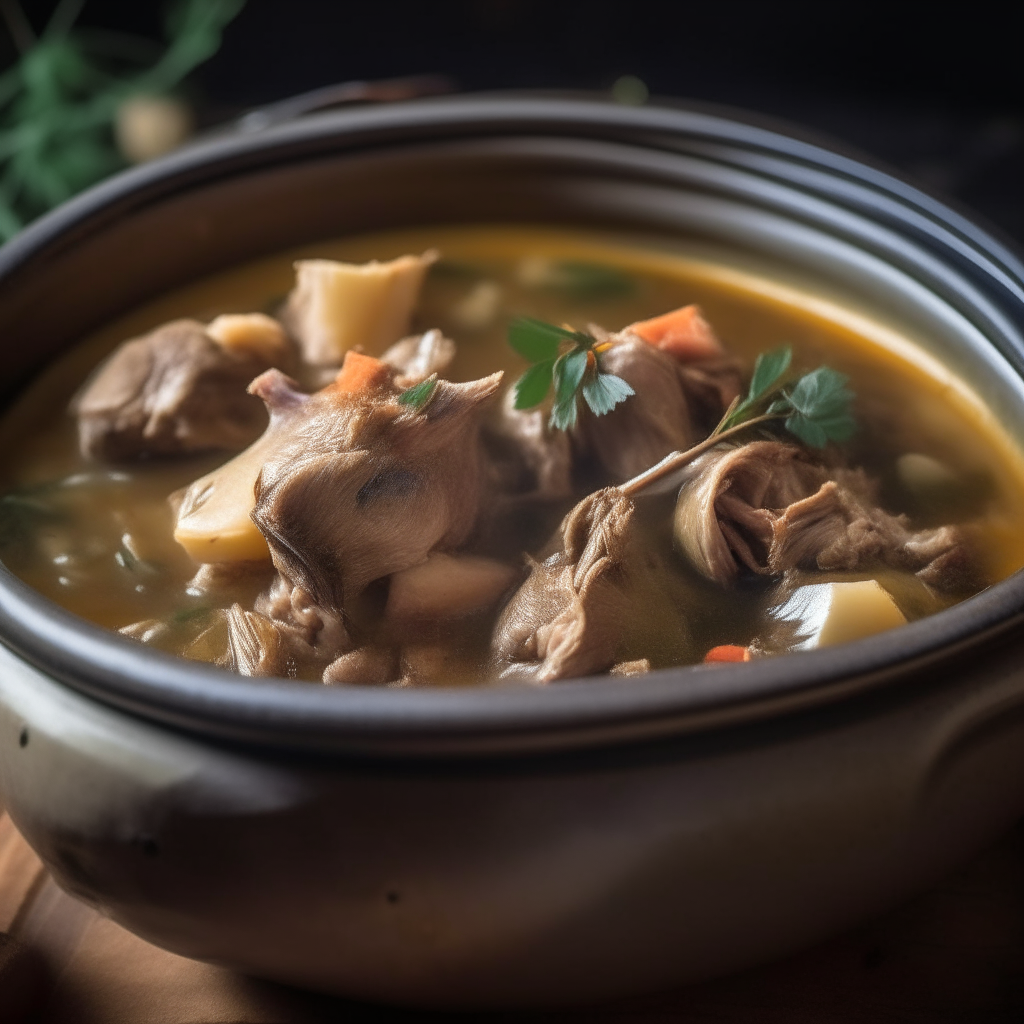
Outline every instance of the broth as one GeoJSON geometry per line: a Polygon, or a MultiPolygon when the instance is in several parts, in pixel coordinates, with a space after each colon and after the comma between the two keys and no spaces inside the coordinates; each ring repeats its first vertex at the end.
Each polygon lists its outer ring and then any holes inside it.
{"type": "MultiPolygon", "coordinates": [[[[221,274],[162,297],[85,339],[30,386],[0,424],[0,483],[3,489],[2,555],[5,565],[45,596],[86,619],[114,630],[151,618],[174,624],[156,645],[198,659],[212,657],[201,638],[211,611],[237,602],[249,608],[265,581],[245,578],[216,599],[190,585],[197,567],[173,538],[174,515],[166,497],[232,456],[222,453],[105,467],[81,458],[73,418],[59,413],[95,365],[119,343],[176,316],[208,319],[222,313],[274,308],[291,286],[293,259],[315,257],[353,261],[389,258],[434,247],[444,255],[426,280],[415,318],[416,330],[437,327],[458,342],[458,354],[446,377],[466,382],[503,368],[507,387],[527,366],[504,342],[509,318],[520,315],[581,326],[593,320],[611,331],[689,303],[698,303],[728,349],[751,367],[758,353],[789,344],[796,364],[807,370],[823,362],[849,376],[862,429],[846,447],[850,460],[880,480],[883,505],[920,526],[969,520],[980,524],[978,548],[986,579],[997,582],[1024,565],[1024,457],[977,396],[963,383],[899,334],[859,313],[747,270],[604,235],[530,228],[450,227],[361,237],[306,247],[221,274]],[[895,460],[910,451],[941,460],[963,484],[954,497],[929,508],[911,500],[895,481],[895,460]]],[[[759,580],[725,593],[679,563],[679,585],[696,595],[692,648],[748,642],[765,591],[759,580]]],[[[423,677],[432,683],[470,683],[487,677],[486,654],[494,614],[426,632],[416,640],[434,666],[423,677]]],[[[645,501],[642,518],[652,543],[663,543],[671,508],[666,497],[645,501]]],[[[523,527],[530,544],[551,522],[550,517],[523,527]]],[[[554,523],[586,492],[585,488],[560,505],[554,523]]],[[[370,590],[365,615],[372,617],[381,599],[370,590]]],[[[902,608],[910,619],[917,613],[911,599],[902,608]]]]}

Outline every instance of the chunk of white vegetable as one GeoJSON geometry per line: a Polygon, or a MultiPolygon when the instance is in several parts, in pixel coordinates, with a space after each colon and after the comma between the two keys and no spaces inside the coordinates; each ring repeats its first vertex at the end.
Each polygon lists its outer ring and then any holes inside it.
{"type": "Polygon", "coordinates": [[[137,95],[124,100],[116,109],[114,129],[117,145],[123,156],[132,163],[140,163],[160,157],[181,145],[194,131],[194,120],[191,109],[176,97],[137,95]]]}
{"type": "Polygon", "coordinates": [[[296,284],[288,299],[285,316],[307,362],[320,366],[340,364],[346,350],[360,344],[368,353],[379,353],[409,333],[410,320],[427,270],[437,258],[437,252],[430,251],[420,256],[407,255],[388,262],[371,261],[363,265],[321,259],[296,261],[296,284]]]}
{"type": "Polygon", "coordinates": [[[956,488],[961,481],[957,475],[944,463],[930,456],[919,453],[905,453],[896,460],[896,467],[899,478],[904,487],[914,495],[924,497],[937,492],[946,492],[956,488]]]}
{"type": "Polygon", "coordinates": [[[832,582],[798,587],[784,604],[773,610],[772,617],[796,623],[799,641],[793,649],[804,650],[835,645],[863,638],[905,624],[907,620],[890,595],[875,579],[853,582],[832,582]]]}
{"type": "Polygon", "coordinates": [[[434,552],[424,563],[391,575],[385,617],[398,622],[421,619],[458,618],[491,607],[511,585],[519,574],[516,568],[491,559],[473,556],[455,556],[434,552]]]}
{"type": "Polygon", "coordinates": [[[502,297],[502,289],[496,282],[487,280],[477,283],[454,307],[451,314],[456,323],[461,327],[468,330],[477,330],[485,328],[494,322],[499,313],[502,297]]]}
{"type": "Polygon", "coordinates": [[[254,485],[274,443],[265,435],[234,458],[189,486],[179,509],[174,537],[195,561],[202,563],[258,561],[269,561],[270,553],[265,540],[250,517],[254,504],[254,485]]]}

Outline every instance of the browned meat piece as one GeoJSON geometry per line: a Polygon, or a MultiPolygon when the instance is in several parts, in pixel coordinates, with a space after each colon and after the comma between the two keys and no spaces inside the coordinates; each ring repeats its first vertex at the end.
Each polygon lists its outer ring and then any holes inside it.
{"type": "Polygon", "coordinates": [[[330,664],[353,647],[342,619],[315,605],[307,593],[279,576],[267,590],[256,599],[253,612],[236,603],[227,612],[229,659],[231,667],[242,675],[290,678],[316,678],[330,664]]]}
{"type": "Polygon", "coordinates": [[[178,320],[166,324],[144,336],[124,343],[103,363],[72,403],[72,411],[78,418],[80,451],[88,458],[114,462],[216,449],[240,450],[256,438],[266,425],[266,414],[260,402],[245,391],[249,381],[276,363],[267,344],[249,346],[220,343],[209,336],[201,323],[193,320],[178,320]]]}
{"type": "Polygon", "coordinates": [[[317,605],[306,591],[279,575],[271,586],[255,600],[254,611],[297,632],[304,643],[315,649],[317,656],[326,662],[351,649],[352,645],[345,625],[341,617],[317,605]]]}
{"type": "Polygon", "coordinates": [[[492,457],[489,461],[497,490],[521,497],[528,496],[549,499],[568,497],[572,492],[572,450],[568,435],[563,431],[548,427],[548,414],[541,409],[517,410],[514,405],[515,395],[514,388],[509,388],[503,399],[500,414],[487,425],[485,439],[492,457]]]}
{"type": "Polygon", "coordinates": [[[980,584],[976,559],[964,528],[952,526],[914,531],[905,516],[891,514],[876,506],[872,484],[861,470],[831,469],[814,462],[800,448],[771,441],[758,441],[740,447],[709,452],[693,464],[691,476],[682,488],[676,510],[676,542],[700,573],[724,585],[733,581],[743,567],[759,574],[776,574],[796,568],[854,572],[880,566],[909,570],[937,589],[954,592],[976,589],[980,584]]]}
{"type": "Polygon", "coordinates": [[[584,408],[573,439],[582,450],[598,460],[616,482],[623,482],[647,469],[673,451],[686,449],[709,434],[741,389],[741,375],[737,362],[726,357],[684,364],[673,355],[628,334],[609,336],[614,345],[601,356],[603,369],[624,379],[636,393],[607,415],[597,417],[584,408]]]}
{"type": "Polygon", "coordinates": [[[690,653],[688,631],[671,575],[652,544],[646,543],[637,523],[634,502],[613,487],[594,493],[576,506],[564,520],[556,552],[540,562],[531,561],[531,575],[513,596],[499,619],[492,641],[492,654],[503,676],[541,683],[605,672],[617,664],[647,659],[648,666],[686,661],[690,653]]]}
{"type": "Polygon", "coordinates": [[[337,383],[307,397],[293,390],[280,375],[266,385],[254,381],[254,388],[264,397],[278,426],[268,447],[255,486],[256,503],[251,516],[269,545],[275,566],[290,583],[302,588],[316,605],[336,614],[371,581],[423,562],[432,550],[452,550],[466,539],[477,517],[483,474],[479,429],[482,411],[499,386],[501,373],[462,385],[439,380],[425,405],[420,409],[398,402],[399,391],[386,373],[356,391],[344,389],[345,369],[337,383]],[[277,417],[277,405],[288,405],[290,415],[277,417]]]}
{"type": "Polygon", "coordinates": [[[313,648],[305,642],[300,631],[252,611],[247,611],[236,603],[226,612],[229,636],[230,667],[236,672],[245,676],[275,677],[297,679],[322,670],[313,648]]]}

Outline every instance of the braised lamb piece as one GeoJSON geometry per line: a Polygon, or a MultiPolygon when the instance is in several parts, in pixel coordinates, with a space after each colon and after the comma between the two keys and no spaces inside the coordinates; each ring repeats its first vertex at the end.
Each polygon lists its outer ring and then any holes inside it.
{"type": "Polygon", "coordinates": [[[791,569],[845,570],[854,571],[882,566],[908,570],[933,587],[946,592],[962,592],[979,586],[979,574],[969,537],[963,527],[951,526],[914,531],[906,516],[890,514],[877,506],[876,487],[861,469],[829,468],[798,447],[773,441],[755,441],[736,448],[714,449],[692,465],[691,476],[682,488],[676,510],[676,541],[694,568],[717,583],[730,584],[743,569],[762,575],[776,575],[791,569]]]}
{"type": "Polygon", "coordinates": [[[274,564],[286,579],[303,588],[318,604],[337,613],[371,581],[422,562],[432,550],[453,550],[465,540],[475,524],[483,480],[479,419],[501,382],[501,373],[462,385],[440,380],[421,409],[399,402],[400,393],[386,373],[354,392],[345,388],[344,370],[337,383],[305,397],[278,379],[272,387],[256,386],[273,415],[278,407],[288,410],[256,481],[252,519],[268,543],[274,564]]]}
{"type": "Polygon", "coordinates": [[[565,519],[551,546],[555,550],[538,561],[529,559],[530,575],[509,601],[496,625],[491,652],[503,678],[542,683],[605,672],[623,666],[619,674],[634,675],[652,667],[687,660],[690,646],[680,581],[642,531],[634,502],[615,488],[603,489],[580,502],[565,519]]]}
{"type": "Polygon", "coordinates": [[[290,343],[277,323],[266,316],[256,315],[219,318],[209,325],[187,319],[172,321],[141,337],[125,342],[104,362],[73,401],[72,412],[77,416],[80,448],[84,456],[101,461],[116,462],[221,449],[238,450],[255,440],[266,425],[266,415],[261,403],[246,392],[246,386],[256,376],[272,367],[288,367],[292,357],[290,343]]]}
{"type": "Polygon", "coordinates": [[[622,482],[644,471],[673,451],[684,450],[707,435],[742,388],[742,373],[738,362],[728,355],[698,306],[690,305],[653,319],[635,323],[612,335],[593,324],[589,330],[602,344],[602,369],[626,381],[635,395],[608,415],[597,417],[584,408],[580,424],[573,434],[576,448],[596,459],[614,482],[622,482]]]}
{"type": "Polygon", "coordinates": [[[636,395],[606,416],[599,417],[585,411],[573,436],[576,446],[596,458],[614,482],[623,482],[647,469],[675,450],[684,450],[706,436],[741,389],[741,375],[737,362],[723,355],[690,363],[682,361],[676,356],[624,331],[623,337],[610,336],[614,343],[603,355],[604,368],[629,383],[636,395]]]}

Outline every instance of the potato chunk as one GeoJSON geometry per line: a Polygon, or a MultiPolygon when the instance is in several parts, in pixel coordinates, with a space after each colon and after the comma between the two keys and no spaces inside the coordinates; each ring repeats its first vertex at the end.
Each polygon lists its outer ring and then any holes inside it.
{"type": "Polygon", "coordinates": [[[363,265],[321,259],[296,261],[297,282],[288,299],[285,318],[298,342],[305,360],[315,365],[328,366],[340,364],[346,351],[357,344],[372,353],[378,353],[408,334],[411,316],[427,269],[437,258],[436,252],[430,251],[420,256],[406,255],[388,262],[371,261],[363,265]]]}
{"type": "Polygon", "coordinates": [[[794,648],[804,650],[835,645],[863,638],[905,624],[907,620],[887,591],[874,579],[860,581],[813,584],[799,587],[786,602],[774,611],[772,617],[793,623],[800,638],[794,648]]]}

